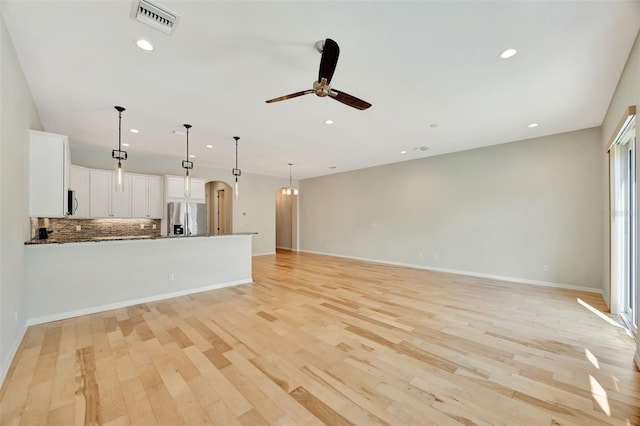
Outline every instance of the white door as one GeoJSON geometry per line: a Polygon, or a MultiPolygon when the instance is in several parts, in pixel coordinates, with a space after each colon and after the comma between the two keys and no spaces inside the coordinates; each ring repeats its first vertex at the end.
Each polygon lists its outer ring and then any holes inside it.
{"type": "Polygon", "coordinates": [[[638,280],[637,275],[637,220],[636,154],[635,137],[631,137],[623,146],[621,157],[621,182],[620,195],[624,203],[624,233],[622,254],[623,258],[622,308],[621,315],[631,329],[636,331],[638,326],[637,303],[638,280]]]}

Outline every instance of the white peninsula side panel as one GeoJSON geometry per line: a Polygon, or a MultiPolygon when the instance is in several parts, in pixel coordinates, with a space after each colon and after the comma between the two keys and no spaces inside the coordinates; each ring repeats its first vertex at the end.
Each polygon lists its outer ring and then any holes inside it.
{"type": "Polygon", "coordinates": [[[26,298],[30,301],[27,314],[29,325],[47,322],[96,312],[251,282],[252,270],[251,235],[230,235],[226,236],[90,242],[26,245],[26,298]]]}

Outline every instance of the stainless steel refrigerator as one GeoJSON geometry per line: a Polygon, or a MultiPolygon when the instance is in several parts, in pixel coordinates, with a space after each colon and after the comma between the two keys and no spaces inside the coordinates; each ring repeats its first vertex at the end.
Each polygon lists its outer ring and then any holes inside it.
{"type": "Polygon", "coordinates": [[[170,202],[168,205],[168,236],[195,236],[208,234],[207,219],[207,207],[205,203],[170,202]]]}

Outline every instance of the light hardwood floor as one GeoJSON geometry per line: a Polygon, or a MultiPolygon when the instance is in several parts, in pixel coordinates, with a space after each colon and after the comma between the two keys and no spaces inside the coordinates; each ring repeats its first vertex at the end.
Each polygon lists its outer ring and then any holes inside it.
{"type": "Polygon", "coordinates": [[[599,295],[532,286],[300,253],[280,252],[276,255],[254,258],[254,283],[30,327],[0,393],[0,425],[56,425],[109,424],[164,425],[369,424],[472,424],[543,425],[640,424],[640,375],[633,363],[635,341],[620,327],[605,320],[603,301],[599,295]]]}

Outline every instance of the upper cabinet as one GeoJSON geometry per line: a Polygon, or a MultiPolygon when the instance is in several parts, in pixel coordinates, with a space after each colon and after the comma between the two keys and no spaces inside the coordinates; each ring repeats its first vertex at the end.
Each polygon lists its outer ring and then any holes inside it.
{"type": "Polygon", "coordinates": [[[72,214],[75,218],[86,218],[90,217],[90,170],[79,166],[71,165],[70,170],[70,187],[75,193],[75,198],[73,201],[73,206],[71,206],[72,214]]]}
{"type": "Polygon", "coordinates": [[[205,181],[201,179],[191,178],[191,196],[186,199],[184,192],[184,177],[170,176],[165,176],[165,185],[167,202],[182,202],[205,203],[205,181]]]}
{"type": "Polygon", "coordinates": [[[64,217],[68,214],[67,193],[69,182],[69,174],[70,162],[69,145],[67,136],[30,130],[29,147],[29,215],[33,217],[64,217]]]}
{"type": "Polygon", "coordinates": [[[102,218],[117,217],[122,218],[127,217],[131,217],[131,175],[125,174],[124,178],[124,192],[115,192],[114,172],[103,170],[90,170],[90,217],[95,218],[102,218]]]}
{"type": "Polygon", "coordinates": [[[133,174],[131,178],[132,180],[131,203],[132,217],[141,218],[152,218],[157,219],[164,217],[163,200],[163,189],[162,178],[158,176],[141,175],[133,174]]]}

